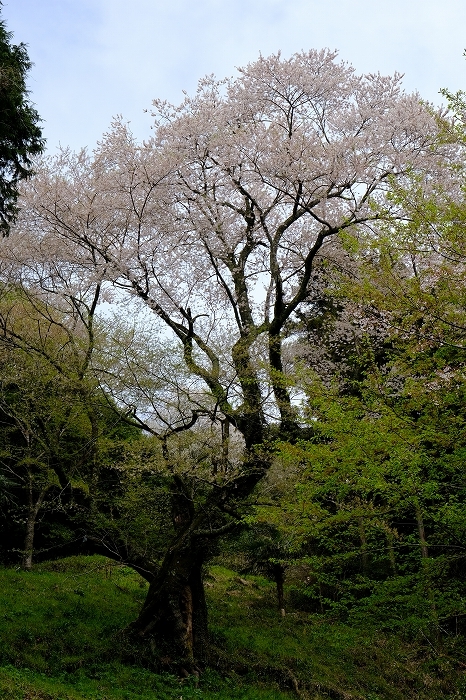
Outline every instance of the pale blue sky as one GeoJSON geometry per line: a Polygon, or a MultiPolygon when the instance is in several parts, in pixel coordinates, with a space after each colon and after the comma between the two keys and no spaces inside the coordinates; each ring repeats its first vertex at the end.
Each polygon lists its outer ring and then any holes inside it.
{"type": "Polygon", "coordinates": [[[234,74],[236,67],[279,50],[286,56],[303,49],[328,47],[339,50],[341,58],[353,64],[358,72],[405,73],[405,89],[419,91],[424,98],[439,103],[439,88],[466,89],[466,59],[462,57],[466,44],[466,0],[393,0],[378,2],[365,0],[206,0],[3,0],[3,17],[16,42],[25,41],[34,64],[30,78],[31,98],[45,121],[43,126],[49,149],[53,151],[59,143],[75,148],[93,146],[110,124],[113,115],[122,114],[140,139],[150,134],[151,117],[144,110],[156,96],[176,102],[182,100],[182,90],[193,91],[199,78],[209,72],[221,77],[234,74]]]}

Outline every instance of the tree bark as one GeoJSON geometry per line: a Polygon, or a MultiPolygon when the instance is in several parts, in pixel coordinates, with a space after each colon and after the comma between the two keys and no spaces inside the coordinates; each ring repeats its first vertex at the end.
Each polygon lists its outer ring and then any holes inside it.
{"type": "Polygon", "coordinates": [[[28,572],[32,569],[34,546],[35,531],[37,516],[42,505],[49,486],[45,486],[41,490],[35,502],[34,497],[32,483],[29,483],[28,513],[26,523],[26,531],[24,545],[22,564],[22,568],[28,572]]]}
{"type": "Polygon", "coordinates": [[[196,544],[192,538],[183,534],[169,550],[160,570],[151,583],[142,609],[138,617],[130,626],[130,630],[134,632],[141,638],[150,638],[154,640],[157,656],[167,665],[175,667],[179,671],[185,671],[192,673],[199,670],[197,664],[207,661],[208,645],[207,610],[202,577],[202,570],[208,554],[208,548],[203,544],[196,544]]]}

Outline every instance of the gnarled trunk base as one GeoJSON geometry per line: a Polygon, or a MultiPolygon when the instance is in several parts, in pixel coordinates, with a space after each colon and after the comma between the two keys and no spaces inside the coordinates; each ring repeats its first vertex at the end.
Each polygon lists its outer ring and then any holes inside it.
{"type": "Polygon", "coordinates": [[[130,630],[142,638],[148,639],[161,664],[177,669],[181,673],[197,673],[200,666],[206,662],[208,654],[208,642],[207,609],[202,578],[202,568],[204,561],[203,553],[194,549],[177,553],[166,561],[150,586],[144,605],[138,617],[130,626],[130,630]]]}

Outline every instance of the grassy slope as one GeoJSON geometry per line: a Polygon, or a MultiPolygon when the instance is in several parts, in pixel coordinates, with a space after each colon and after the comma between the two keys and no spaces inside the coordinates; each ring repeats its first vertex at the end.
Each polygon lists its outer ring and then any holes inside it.
{"type": "Polygon", "coordinates": [[[284,700],[294,697],[316,700],[331,698],[346,700],[466,700],[466,685],[461,676],[462,664],[454,663],[445,644],[435,648],[431,643],[409,645],[401,640],[327,621],[306,613],[292,612],[282,619],[275,609],[272,586],[266,580],[247,576],[247,585],[235,573],[215,566],[207,580],[214,652],[211,669],[202,676],[198,687],[191,681],[181,682],[169,674],[158,675],[142,667],[136,650],[127,646],[118,632],[133,618],[144,597],[145,584],[129,570],[98,557],[76,558],[41,566],[31,573],[0,569],[0,598],[0,699],[5,700],[191,700],[198,697],[207,700],[284,700]]]}

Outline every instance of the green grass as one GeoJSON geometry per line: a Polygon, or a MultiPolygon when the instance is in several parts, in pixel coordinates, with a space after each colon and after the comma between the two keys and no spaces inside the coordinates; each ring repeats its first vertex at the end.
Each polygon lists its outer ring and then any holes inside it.
{"type": "Polygon", "coordinates": [[[240,578],[235,572],[215,566],[206,580],[213,647],[211,666],[201,677],[197,688],[193,678],[183,682],[171,675],[154,673],[138,649],[131,647],[120,632],[134,618],[145,596],[146,583],[130,570],[100,557],[78,557],[36,567],[32,573],[0,568],[0,700],[177,700],[289,700],[293,697],[314,700],[333,698],[340,700],[466,700],[465,664],[457,648],[464,650],[464,639],[448,639],[441,643],[430,640],[409,644],[404,640],[360,627],[352,627],[307,613],[291,610],[283,619],[276,609],[273,585],[259,577],[240,578]]]}
{"type": "Polygon", "coordinates": [[[354,627],[316,615],[291,610],[283,619],[276,608],[274,585],[258,577],[247,577],[251,585],[245,586],[234,572],[216,566],[209,581],[211,627],[220,665],[226,670],[236,667],[242,673],[257,677],[263,675],[277,679],[281,684],[296,679],[304,697],[321,698],[338,698],[342,700],[438,700],[442,698],[466,699],[466,688],[464,639],[447,639],[440,643],[427,639],[411,644],[396,636],[388,637],[372,627],[354,627]]]}

